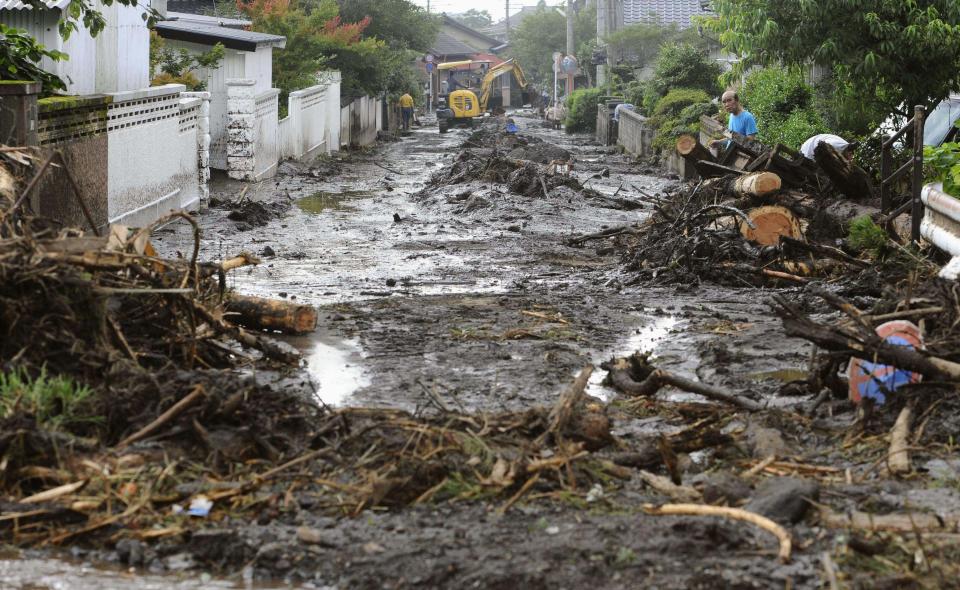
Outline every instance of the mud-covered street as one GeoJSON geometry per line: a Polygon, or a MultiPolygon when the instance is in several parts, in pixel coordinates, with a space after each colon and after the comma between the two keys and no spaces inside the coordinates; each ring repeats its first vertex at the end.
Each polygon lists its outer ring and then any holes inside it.
{"type": "MultiPolygon", "coordinates": [[[[948,537],[960,508],[957,461],[939,455],[956,422],[948,416],[925,422],[928,450],[914,456],[920,471],[907,483],[882,473],[892,415],[879,414],[865,426],[850,401],[811,386],[818,358],[809,342],[788,336],[771,300],[777,294],[820,321],[839,321],[803,284],[654,279],[628,264],[631,232],[688,186],[591,139],[546,128],[539,119],[517,111],[518,137],[503,133],[493,119],[481,128],[440,134],[431,122],[396,140],[303,165],[283,164],[276,178],[250,185],[221,179],[211,186],[212,206],[197,217],[202,265],[247,252],[260,262],[222,275],[232,292],[317,306],[317,330],[302,336],[270,334],[303,352],[297,367],[262,368],[263,357],[218,345],[235,369],[168,372],[172,386],[212,392],[205,405],[155,426],[147,409],[134,425],[148,424],[96,459],[130,480],[109,494],[140,494],[148,465],[164,466],[140,503],[121,497],[132,520],[106,519],[56,535],[56,545],[71,537],[71,562],[53,566],[43,545],[0,562],[8,588],[34,588],[35,576],[67,576],[73,587],[184,587],[441,588],[822,588],[839,566],[851,587],[906,587],[900,568],[948,559],[951,553],[923,554],[924,542],[905,538],[902,524],[884,524],[887,533],[848,532],[866,512],[920,514],[938,519],[948,537]],[[683,385],[646,393],[628,378],[648,362],[670,375],[723,390],[707,399],[683,385]],[[764,517],[760,523],[713,515],[656,515],[663,505],[729,508],[764,517]],[[574,162],[570,175],[523,176],[533,161],[568,160],[574,162]],[[489,169],[505,161],[511,178],[501,183],[489,169]],[[134,583],[133,572],[155,577],[134,583]],[[194,514],[198,498],[211,504],[194,514]]],[[[197,235],[191,223],[179,221],[152,232],[158,256],[187,261],[197,235]]],[[[877,301],[847,290],[859,305],[877,301]]]]}

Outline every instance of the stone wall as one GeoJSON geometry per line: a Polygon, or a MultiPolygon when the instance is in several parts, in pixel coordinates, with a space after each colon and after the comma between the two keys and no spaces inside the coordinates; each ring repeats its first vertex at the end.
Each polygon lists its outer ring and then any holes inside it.
{"type": "Polygon", "coordinates": [[[228,90],[227,103],[228,116],[227,137],[227,172],[230,177],[238,180],[257,181],[275,174],[280,155],[278,108],[279,89],[273,89],[257,94],[256,89],[256,81],[252,79],[231,79],[226,82],[228,90]]]}

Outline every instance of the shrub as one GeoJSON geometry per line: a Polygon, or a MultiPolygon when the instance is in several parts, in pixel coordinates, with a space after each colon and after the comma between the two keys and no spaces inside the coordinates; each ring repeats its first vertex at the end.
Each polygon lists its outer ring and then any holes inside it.
{"type": "Polygon", "coordinates": [[[717,107],[710,103],[710,97],[702,90],[686,88],[678,88],[671,91],[659,101],[654,109],[654,114],[650,122],[658,131],[654,146],[661,149],[670,149],[678,136],[689,133],[697,133],[699,129],[699,119],[702,114],[715,114],[717,107]]]}
{"type": "Polygon", "coordinates": [[[847,242],[852,249],[858,252],[868,252],[877,258],[881,258],[886,249],[888,239],[885,231],[875,223],[868,215],[864,215],[855,219],[851,222],[847,242]]]}
{"type": "Polygon", "coordinates": [[[758,140],[770,144],[781,143],[796,150],[809,137],[829,130],[822,118],[813,106],[813,89],[805,81],[801,72],[788,70],[783,68],[769,68],[755,71],[748,77],[740,94],[743,104],[756,118],[759,131],[758,140]]]}
{"type": "Polygon", "coordinates": [[[718,79],[721,72],[720,65],[708,57],[706,52],[686,43],[664,47],[657,59],[653,75],[645,92],[643,106],[647,113],[652,113],[656,103],[673,89],[684,88],[700,90],[712,96],[718,93],[719,89],[718,79]]]}
{"type": "Polygon", "coordinates": [[[567,133],[582,132],[596,132],[597,107],[603,94],[603,88],[586,88],[573,91],[567,99],[567,117],[565,123],[567,133]]]}

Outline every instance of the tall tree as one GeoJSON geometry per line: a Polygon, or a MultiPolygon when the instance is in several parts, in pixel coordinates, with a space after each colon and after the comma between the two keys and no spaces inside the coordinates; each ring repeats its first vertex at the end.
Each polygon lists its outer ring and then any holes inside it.
{"type": "Polygon", "coordinates": [[[492,24],[492,18],[489,12],[485,10],[469,9],[463,13],[450,16],[462,24],[471,28],[478,29],[488,27],[492,24]]]}
{"type": "Polygon", "coordinates": [[[364,19],[369,19],[369,24],[363,32],[363,38],[376,38],[385,42],[391,49],[407,49],[426,52],[435,41],[439,28],[439,17],[428,15],[424,9],[407,0],[339,0],[340,7],[339,14],[345,22],[358,22],[364,19]]]}
{"type": "Polygon", "coordinates": [[[960,1],[950,0],[712,0],[712,7],[717,16],[706,23],[718,34],[722,45],[742,58],[733,73],[741,74],[751,66],[779,63],[794,65],[820,64],[831,68],[836,76],[866,100],[875,99],[877,87],[885,87],[889,98],[879,97],[888,112],[906,113],[913,104],[932,105],[960,86],[960,1]]]}
{"type": "MultiPolygon", "coordinates": [[[[534,13],[529,15],[515,28],[511,32],[511,55],[517,59],[530,79],[543,83],[552,83],[553,76],[552,63],[552,53],[566,51],[566,18],[554,7],[548,7],[541,2],[534,13]]],[[[596,13],[588,8],[584,8],[575,14],[574,31],[578,58],[582,63],[589,53],[588,49],[596,37],[596,13]]]]}

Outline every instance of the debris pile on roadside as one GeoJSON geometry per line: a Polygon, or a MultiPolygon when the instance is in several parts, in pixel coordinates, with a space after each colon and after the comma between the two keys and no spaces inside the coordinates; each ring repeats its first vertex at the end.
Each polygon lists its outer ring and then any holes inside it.
{"type": "Polygon", "coordinates": [[[768,284],[804,284],[813,279],[851,279],[864,272],[873,276],[857,282],[878,286],[873,265],[882,259],[887,266],[899,263],[905,273],[912,256],[904,250],[889,256],[881,250],[903,250],[898,243],[899,218],[879,214],[878,201],[866,173],[843,158],[833,147],[823,142],[816,148],[816,163],[781,145],[770,147],[736,134],[716,157],[691,135],[678,138],[676,150],[696,168],[702,180],[655,199],[653,214],[643,221],[573,238],[568,243],[579,246],[589,241],[616,238],[623,255],[626,271],[632,275],[625,283],[640,283],[696,285],[703,281],[734,286],[756,286],[768,284]]]}

